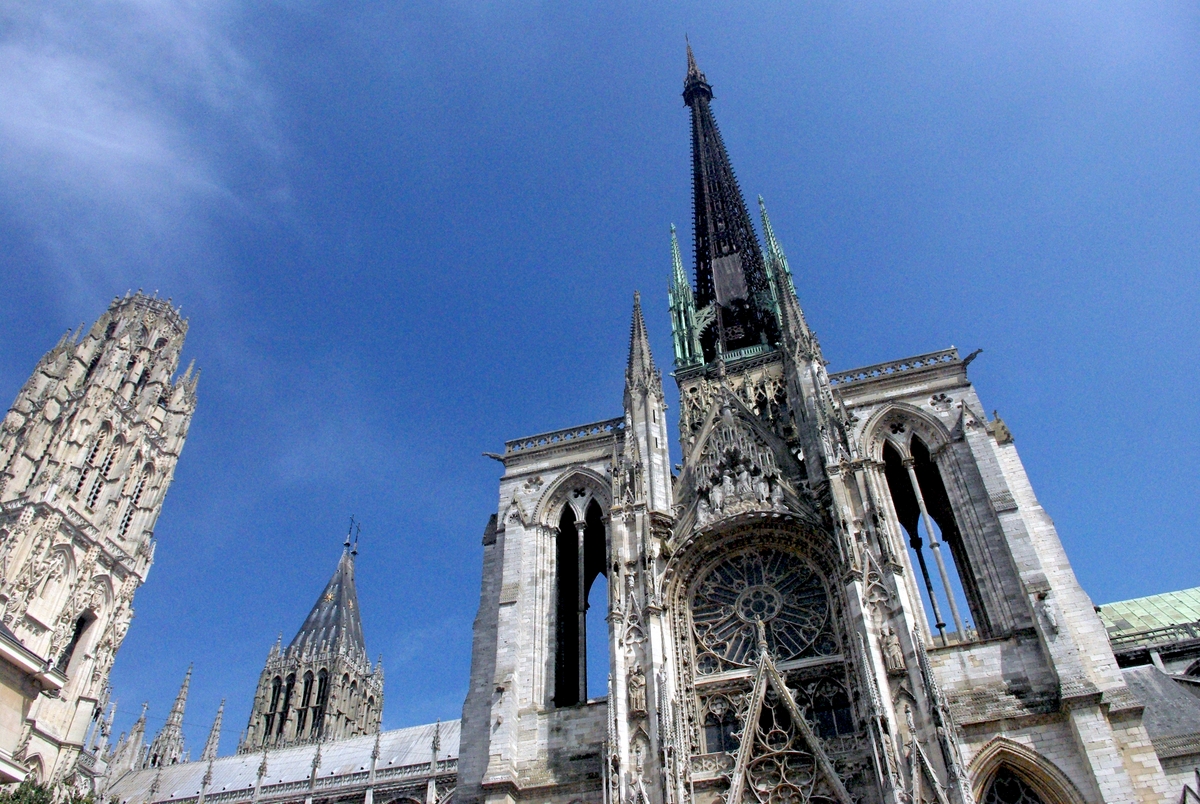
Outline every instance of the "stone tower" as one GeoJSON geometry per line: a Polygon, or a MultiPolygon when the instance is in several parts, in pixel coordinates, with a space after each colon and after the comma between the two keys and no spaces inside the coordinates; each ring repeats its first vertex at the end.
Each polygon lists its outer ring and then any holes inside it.
{"type": "Polygon", "coordinates": [[[238,752],[243,753],[258,751],[265,747],[280,747],[377,733],[380,727],[383,701],[383,670],[381,658],[373,669],[366,653],[354,579],[354,561],[358,548],[352,549],[349,535],[335,572],[286,650],[278,642],[270,651],[258,685],[246,734],[238,752]]]}
{"type": "Polygon", "coordinates": [[[43,357],[6,416],[0,434],[0,619],[27,650],[67,678],[57,697],[38,696],[20,716],[22,734],[12,755],[42,778],[70,779],[87,727],[106,695],[109,670],[130,623],[134,592],[145,579],[154,557],[154,529],[195,409],[198,373],[188,372],[173,381],[188,325],[169,301],[138,294],[116,299],[86,335],[67,335],[43,357]]]}
{"type": "Polygon", "coordinates": [[[1099,618],[1076,580],[1050,519],[1037,502],[1004,421],[987,418],[957,349],[946,350],[831,375],[797,300],[794,277],[760,199],[764,245],[760,244],[712,114],[712,90],[689,50],[684,92],[692,123],[695,256],[694,282],[689,282],[673,235],[671,301],[682,461],[671,476],[662,392],[636,299],[622,417],[509,442],[504,447],[499,509],[484,532],[483,582],[474,635],[471,683],[463,711],[458,801],[665,804],[869,803],[1015,803],[1164,801],[1169,788],[1142,721],[1142,708],[1125,684],[1099,618]],[[608,579],[608,696],[589,700],[583,693],[587,655],[584,628],[588,588],[601,573],[608,579]]]}

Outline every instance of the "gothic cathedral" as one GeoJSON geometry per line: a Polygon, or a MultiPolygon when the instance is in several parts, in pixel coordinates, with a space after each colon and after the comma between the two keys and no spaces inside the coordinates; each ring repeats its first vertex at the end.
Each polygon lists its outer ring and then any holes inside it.
{"type": "Polygon", "coordinates": [[[639,296],[634,298],[622,416],[505,443],[498,509],[483,530],[483,577],[462,719],[382,732],[383,668],[367,657],[354,577],[355,548],[348,537],[335,572],[293,640],[270,649],[236,754],[218,758],[223,702],[198,762],[185,749],[182,730],[191,670],[161,730],[147,745],[145,708],[129,735],[109,746],[108,674],[154,555],[154,528],[195,408],[197,374],[174,377],[187,325],[170,303],[139,294],[116,300],[85,336],[67,336],[44,357],[3,422],[0,443],[0,783],[27,777],[69,784],[118,804],[595,804],[1093,804],[1200,800],[1200,675],[1200,588],[1093,608],[1031,486],[1007,426],[983,406],[967,374],[973,357],[951,349],[831,374],[797,299],[795,278],[760,197],[757,232],[712,113],[713,92],[689,51],[683,97],[691,117],[695,262],[689,278],[672,228],[670,298],[681,462],[672,466],[662,377],[651,354],[639,296]]]}
{"type": "Polygon", "coordinates": [[[460,747],[458,804],[579,801],[639,804],[1012,803],[1161,801],[1171,791],[1142,721],[1142,708],[1124,681],[1100,618],[1076,580],[1049,516],[1040,508],[1004,422],[988,418],[966,372],[971,359],[952,349],[832,375],[798,303],[792,273],[761,202],[761,246],[711,111],[712,91],[689,51],[683,98],[691,113],[694,206],[694,284],[688,281],[673,234],[670,295],[682,462],[672,473],[661,375],[651,357],[639,300],[635,297],[622,417],[506,443],[498,510],[485,531],[483,580],[460,747]],[[589,589],[601,575],[607,582],[608,657],[587,655],[589,589]],[[609,666],[608,695],[587,699],[587,661],[609,666]]]}

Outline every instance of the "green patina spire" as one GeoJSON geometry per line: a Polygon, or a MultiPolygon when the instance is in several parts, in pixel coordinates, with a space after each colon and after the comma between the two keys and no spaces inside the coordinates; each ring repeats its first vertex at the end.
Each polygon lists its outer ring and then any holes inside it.
{"type": "Polygon", "coordinates": [[[796,292],[793,279],[787,259],[774,233],[765,205],[763,198],[760,194],[758,199],[767,254],[766,256],[767,270],[774,275],[782,274],[786,278],[788,291],[794,296],[796,292]]]}
{"type": "Polygon", "coordinates": [[[674,224],[671,224],[671,242],[673,269],[672,281],[668,289],[676,367],[682,368],[701,362],[701,352],[696,329],[694,296],[691,285],[684,271],[674,224]]]}

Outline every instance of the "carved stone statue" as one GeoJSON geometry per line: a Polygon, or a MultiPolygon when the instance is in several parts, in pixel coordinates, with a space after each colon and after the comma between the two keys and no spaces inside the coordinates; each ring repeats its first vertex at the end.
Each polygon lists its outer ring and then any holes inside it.
{"type": "Polygon", "coordinates": [[[889,674],[904,675],[907,671],[904,655],[897,635],[890,625],[884,624],[881,634],[882,650],[886,669],[889,674]]]}
{"type": "Polygon", "coordinates": [[[629,674],[627,685],[630,715],[644,715],[647,711],[646,684],[645,676],[640,667],[635,667],[629,674]]]}

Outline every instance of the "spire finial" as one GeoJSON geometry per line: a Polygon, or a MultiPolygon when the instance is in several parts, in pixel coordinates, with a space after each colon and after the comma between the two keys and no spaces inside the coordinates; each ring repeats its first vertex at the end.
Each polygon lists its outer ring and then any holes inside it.
{"type": "Polygon", "coordinates": [[[355,534],[353,546],[351,553],[352,556],[356,556],[358,552],[358,546],[359,538],[361,530],[361,523],[355,523],[355,534]]]}
{"type": "Polygon", "coordinates": [[[351,547],[351,536],[354,531],[355,525],[355,519],[353,515],[351,515],[350,522],[344,543],[344,546],[348,552],[351,547]]]}
{"type": "Polygon", "coordinates": [[[658,373],[653,361],[648,340],[648,336],[640,303],[640,292],[635,291],[631,325],[629,356],[626,374],[626,385],[628,389],[640,386],[653,390],[660,389],[658,373]]]}
{"type": "Polygon", "coordinates": [[[225,699],[222,699],[212,726],[210,732],[209,736],[200,759],[211,763],[217,756],[219,748],[220,732],[221,732],[225,699]]]}

